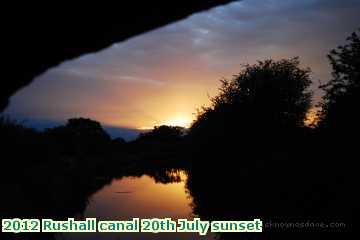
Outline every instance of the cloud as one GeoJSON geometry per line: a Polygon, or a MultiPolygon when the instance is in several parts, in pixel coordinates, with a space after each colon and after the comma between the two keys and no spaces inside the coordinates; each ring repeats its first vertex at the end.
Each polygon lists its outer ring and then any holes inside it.
{"type": "Polygon", "coordinates": [[[134,83],[142,83],[151,84],[155,85],[160,86],[164,84],[163,82],[148,78],[132,76],[117,76],[114,78],[128,81],[134,83]]]}
{"type": "Polygon", "coordinates": [[[137,84],[141,83],[142,84],[148,84],[156,86],[160,86],[164,85],[164,83],[160,81],[149,78],[137,76],[121,75],[117,73],[112,73],[106,72],[95,70],[90,71],[82,70],[78,68],[70,67],[72,68],[62,68],[54,69],[52,73],[56,73],[60,75],[66,75],[64,76],[68,79],[80,78],[83,79],[99,81],[99,80],[106,81],[113,81],[117,83],[125,82],[137,84]]]}

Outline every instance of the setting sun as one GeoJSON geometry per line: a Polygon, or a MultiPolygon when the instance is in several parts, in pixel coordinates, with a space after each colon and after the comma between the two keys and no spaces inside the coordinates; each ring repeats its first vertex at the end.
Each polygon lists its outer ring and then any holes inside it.
{"type": "Polygon", "coordinates": [[[144,130],[148,130],[152,129],[157,126],[165,125],[172,126],[177,126],[187,128],[189,128],[193,120],[194,119],[187,118],[183,117],[185,118],[175,118],[163,121],[157,122],[159,121],[153,121],[151,125],[149,126],[144,126],[139,128],[139,129],[144,130]]]}
{"type": "Polygon", "coordinates": [[[171,119],[163,122],[162,125],[177,126],[183,127],[185,128],[189,128],[192,122],[192,120],[191,119],[183,118],[174,118],[176,119],[171,119]]]}

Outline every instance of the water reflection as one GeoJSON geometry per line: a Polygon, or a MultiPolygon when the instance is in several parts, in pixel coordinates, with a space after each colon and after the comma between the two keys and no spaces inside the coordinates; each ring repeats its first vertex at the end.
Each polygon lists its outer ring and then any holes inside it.
{"type": "MultiPolygon", "coordinates": [[[[184,171],[168,171],[162,177],[151,175],[145,175],[138,177],[132,177],[132,176],[115,179],[108,185],[103,188],[92,196],[86,209],[81,218],[95,217],[99,220],[130,220],[135,217],[144,218],[159,218],[170,217],[174,219],[184,218],[193,219],[191,206],[192,200],[186,191],[185,186],[187,176],[184,171]],[[159,179],[164,180],[165,175],[170,181],[159,181],[159,179]]],[[[130,233],[126,234],[120,233],[74,233],[61,235],[65,239],[160,239],[200,239],[197,234],[183,233],[162,233],[158,234],[140,233],[130,233]]],[[[201,239],[214,239],[210,235],[201,239]]]]}

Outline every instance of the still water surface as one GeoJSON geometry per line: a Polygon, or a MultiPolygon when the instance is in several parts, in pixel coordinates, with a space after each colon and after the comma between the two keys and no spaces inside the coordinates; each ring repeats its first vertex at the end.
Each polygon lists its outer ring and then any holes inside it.
{"type": "MultiPolygon", "coordinates": [[[[174,220],[181,218],[191,219],[193,218],[191,206],[192,200],[185,187],[186,179],[186,174],[183,172],[177,172],[181,179],[179,182],[165,183],[157,183],[152,177],[145,175],[138,177],[126,177],[119,179],[113,180],[111,184],[104,187],[92,196],[85,212],[81,218],[95,217],[99,220],[132,220],[132,218],[161,218],[170,217],[174,220]]],[[[151,239],[166,240],[170,239],[174,240],[179,239],[215,239],[210,235],[200,237],[197,233],[157,233],[159,234],[148,233],[75,233],[63,235],[64,239],[102,239],[111,240],[115,239],[130,240],[151,239]]]]}

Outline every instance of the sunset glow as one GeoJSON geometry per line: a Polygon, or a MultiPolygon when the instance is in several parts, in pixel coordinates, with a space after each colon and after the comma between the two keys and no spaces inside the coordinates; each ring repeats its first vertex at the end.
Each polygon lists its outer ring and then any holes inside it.
{"type": "Polygon", "coordinates": [[[167,121],[164,122],[164,125],[174,126],[178,126],[186,128],[189,128],[192,121],[191,119],[187,119],[183,118],[184,119],[179,118],[177,119],[171,119],[167,121]]]}
{"type": "MultiPolygon", "coordinates": [[[[335,46],[343,41],[343,36],[355,30],[358,26],[358,11],[350,3],[346,4],[341,1],[334,1],[330,4],[319,5],[314,1],[297,2],[277,0],[268,5],[260,0],[236,2],[194,15],[186,19],[113,45],[105,50],[67,61],[37,77],[36,81],[13,96],[10,105],[5,113],[17,119],[29,122],[33,119],[43,119],[51,121],[63,121],[75,117],[87,117],[98,121],[107,126],[130,129],[151,129],[155,126],[165,125],[189,127],[198,108],[210,105],[209,97],[217,96],[221,78],[230,78],[241,70],[241,64],[254,64],[258,60],[269,58],[276,60],[300,55],[304,67],[311,67],[314,81],[313,88],[315,93],[314,99],[320,99],[321,93],[317,90],[318,82],[324,83],[330,79],[330,66],[326,60],[326,54],[335,46]],[[314,12],[298,11],[302,8],[315,10],[314,12]]],[[[314,113],[309,113],[307,123],[314,122],[314,113]]]]}
{"type": "Polygon", "coordinates": [[[318,123],[319,119],[318,120],[319,109],[314,107],[315,108],[311,108],[308,112],[306,116],[306,118],[304,122],[305,125],[311,127],[311,126],[315,126],[318,123]]]}
{"type": "Polygon", "coordinates": [[[148,130],[152,129],[157,126],[165,125],[170,126],[176,126],[185,128],[189,128],[190,127],[192,122],[193,122],[193,119],[187,118],[183,117],[185,118],[175,118],[164,121],[159,122],[155,121],[151,123],[153,124],[148,126],[143,126],[138,129],[143,130],[148,130]]]}

